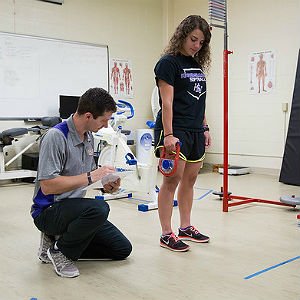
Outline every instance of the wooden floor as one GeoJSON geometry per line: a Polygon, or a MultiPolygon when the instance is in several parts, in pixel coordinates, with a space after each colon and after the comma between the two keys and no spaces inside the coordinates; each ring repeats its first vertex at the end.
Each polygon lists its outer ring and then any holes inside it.
{"type": "MultiPolygon", "coordinates": [[[[222,202],[211,194],[211,190],[219,190],[222,183],[222,175],[206,172],[199,175],[196,186],[193,213],[193,224],[212,238],[210,244],[200,244],[190,243],[191,251],[184,253],[174,253],[159,246],[160,228],[157,211],[138,212],[136,200],[113,200],[109,202],[111,208],[110,219],[126,234],[133,244],[133,252],[126,261],[77,261],[81,276],[73,279],[60,278],[55,274],[51,265],[42,263],[36,258],[39,244],[39,233],[34,226],[29,213],[33,189],[33,184],[1,184],[0,189],[0,237],[1,241],[0,266],[1,270],[0,283],[0,299],[15,300],[28,300],[32,298],[42,300],[161,299],[200,299],[267,300],[272,299],[289,300],[300,300],[300,229],[297,225],[296,216],[300,210],[272,205],[254,204],[242,205],[230,208],[228,213],[222,213],[222,202]]],[[[229,178],[229,190],[238,195],[256,197],[271,200],[278,200],[280,196],[292,194],[300,195],[299,187],[285,185],[278,182],[278,177],[272,176],[251,174],[229,178]]],[[[175,231],[179,224],[178,209],[174,208],[173,224],[175,231]]],[[[89,192],[93,197],[96,192],[89,192]]]]}

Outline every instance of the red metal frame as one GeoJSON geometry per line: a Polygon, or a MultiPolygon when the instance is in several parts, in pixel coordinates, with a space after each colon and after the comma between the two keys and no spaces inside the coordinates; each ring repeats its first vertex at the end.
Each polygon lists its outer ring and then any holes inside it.
{"type": "Polygon", "coordinates": [[[229,51],[227,46],[228,44],[227,19],[227,1],[225,0],[220,4],[220,1],[216,1],[210,0],[209,4],[213,9],[209,11],[212,26],[224,29],[224,41],[223,64],[223,78],[224,100],[224,108],[223,128],[224,132],[223,147],[223,187],[221,187],[221,196],[223,199],[223,212],[228,212],[228,207],[234,206],[256,202],[270,204],[278,205],[282,206],[295,207],[295,205],[291,205],[287,204],[277,201],[260,199],[256,198],[252,198],[241,196],[235,196],[228,192],[228,55],[234,53],[231,51],[229,51]],[[237,201],[229,203],[228,201],[235,199],[241,201],[237,201]],[[219,14],[220,11],[225,14],[221,17],[219,14]],[[212,24],[212,20],[216,21],[215,24],[213,22],[212,24]]]}
{"type": "Polygon", "coordinates": [[[243,204],[256,203],[262,203],[278,205],[282,206],[295,207],[295,205],[291,205],[280,202],[279,201],[267,200],[256,198],[252,198],[241,196],[232,195],[228,195],[228,55],[234,52],[228,51],[225,46],[223,54],[223,63],[224,85],[224,111],[223,128],[224,132],[223,149],[223,189],[222,187],[223,195],[223,212],[228,212],[229,207],[235,206],[243,204]],[[229,203],[229,200],[233,200],[235,199],[241,201],[233,202],[229,203]]]}
{"type": "Polygon", "coordinates": [[[223,212],[228,212],[228,55],[232,53],[232,51],[228,51],[225,46],[225,48],[223,52],[223,75],[224,101],[224,105],[223,110],[224,108],[223,127],[224,132],[223,147],[223,212]]]}

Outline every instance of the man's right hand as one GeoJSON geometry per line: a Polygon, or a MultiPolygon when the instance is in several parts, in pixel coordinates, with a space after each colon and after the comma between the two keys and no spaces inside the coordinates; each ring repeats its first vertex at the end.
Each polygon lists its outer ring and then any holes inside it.
{"type": "Polygon", "coordinates": [[[104,166],[100,167],[91,172],[91,178],[93,182],[99,181],[100,180],[107,175],[108,175],[115,172],[115,168],[111,166],[104,166]]]}

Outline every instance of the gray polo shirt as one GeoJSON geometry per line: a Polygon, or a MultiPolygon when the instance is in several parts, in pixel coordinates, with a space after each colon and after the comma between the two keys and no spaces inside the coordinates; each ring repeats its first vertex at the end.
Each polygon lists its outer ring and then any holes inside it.
{"type": "Polygon", "coordinates": [[[32,205],[31,214],[33,218],[37,217],[43,210],[50,206],[56,201],[66,198],[81,198],[85,196],[85,191],[82,190],[83,187],[67,192],[61,194],[49,195],[44,195],[41,190],[40,185],[40,180],[51,179],[61,176],[71,176],[83,174],[96,168],[96,165],[94,160],[93,137],[91,132],[86,133],[83,141],[81,141],[75,127],[73,120],[73,115],[65,121],[48,130],[41,140],[40,145],[39,160],[36,184],[33,199],[34,204],[32,205]]]}

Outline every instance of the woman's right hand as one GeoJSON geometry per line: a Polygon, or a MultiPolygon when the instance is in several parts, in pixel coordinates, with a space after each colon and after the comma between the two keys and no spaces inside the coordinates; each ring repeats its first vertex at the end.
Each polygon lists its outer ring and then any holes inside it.
{"type": "Polygon", "coordinates": [[[165,146],[166,150],[168,153],[172,153],[172,152],[176,151],[176,145],[179,141],[180,140],[172,135],[169,136],[166,136],[164,139],[164,148],[165,146]]]}

